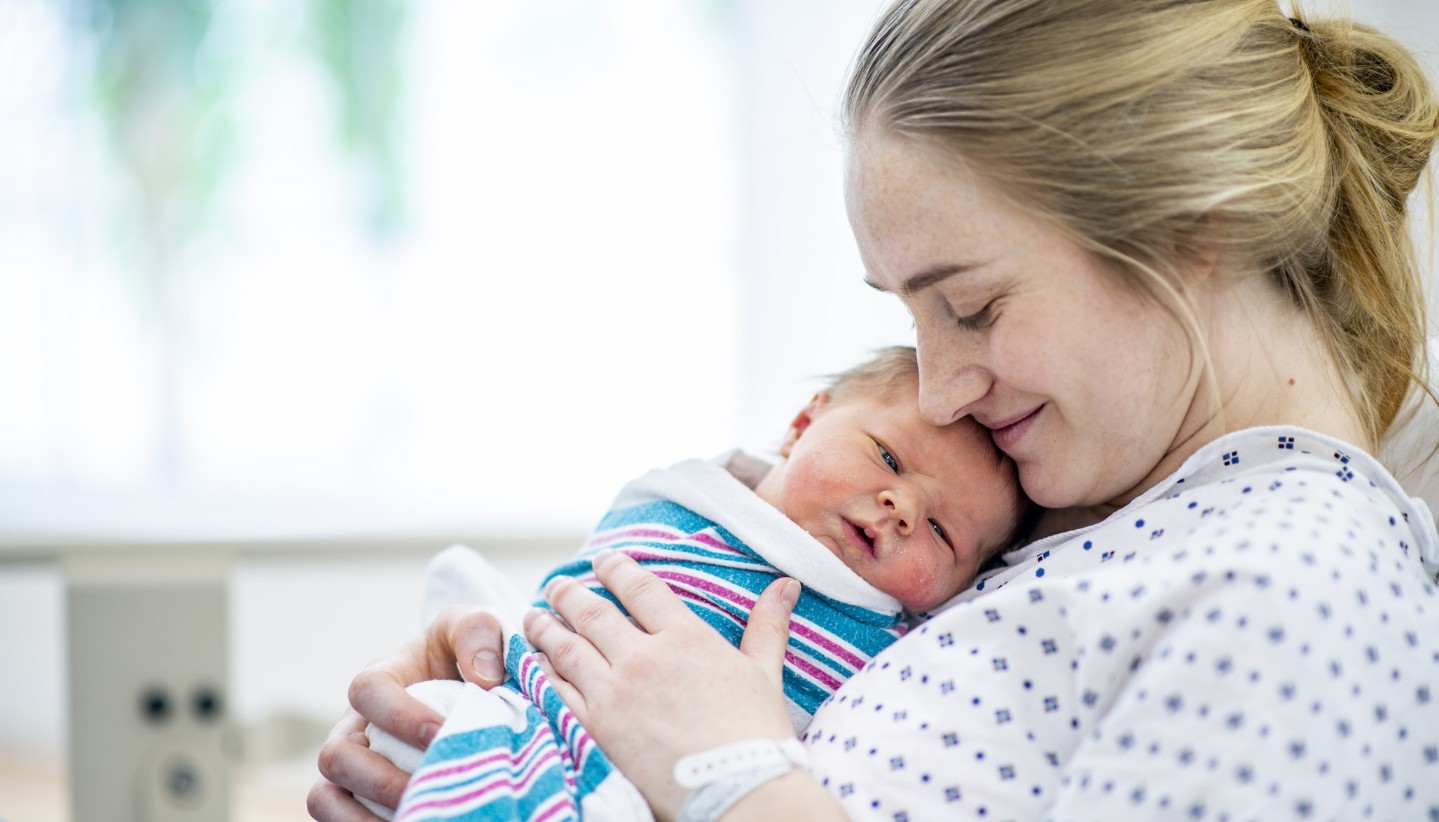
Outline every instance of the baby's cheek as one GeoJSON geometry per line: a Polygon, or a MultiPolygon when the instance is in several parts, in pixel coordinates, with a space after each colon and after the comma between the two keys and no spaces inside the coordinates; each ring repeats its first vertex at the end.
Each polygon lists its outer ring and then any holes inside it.
{"type": "Polygon", "coordinates": [[[787,485],[796,486],[808,494],[816,496],[831,496],[835,498],[841,497],[846,487],[847,473],[843,466],[838,467],[823,458],[824,454],[808,454],[803,457],[792,460],[788,468],[787,485]]]}
{"type": "Polygon", "coordinates": [[[919,551],[896,552],[886,570],[886,584],[877,586],[912,610],[923,610],[938,604],[951,596],[949,579],[942,573],[938,563],[933,556],[919,551]]]}

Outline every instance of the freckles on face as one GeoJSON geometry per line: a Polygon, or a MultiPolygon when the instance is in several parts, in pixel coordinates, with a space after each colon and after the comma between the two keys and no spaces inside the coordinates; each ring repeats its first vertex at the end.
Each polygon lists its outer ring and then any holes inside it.
{"type": "Polygon", "coordinates": [[[923,382],[921,401],[926,419],[935,424],[969,416],[993,431],[994,442],[1018,464],[1023,487],[1034,501],[1051,508],[1121,505],[1155,481],[1151,475],[1206,415],[1191,339],[1168,307],[1122,278],[1127,277],[1061,228],[1002,193],[982,174],[924,144],[873,131],[861,133],[851,148],[846,179],[846,206],[870,283],[901,298],[915,321],[923,382]]]}

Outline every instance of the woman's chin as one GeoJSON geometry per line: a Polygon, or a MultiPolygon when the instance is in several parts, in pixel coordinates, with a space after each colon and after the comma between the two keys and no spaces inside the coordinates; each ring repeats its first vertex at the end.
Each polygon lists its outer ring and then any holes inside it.
{"type": "Polygon", "coordinates": [[[1044,465],[1029,463],[1019,467],[1020,484],[1026,496],[1033,502],[1043,508],[1054,509],[1086,508],[1102,504],[1104,500],[1091,483],[1084,482],[1084,477],[1068,476],[1061,472],[1046,471],[1044,465]]]}

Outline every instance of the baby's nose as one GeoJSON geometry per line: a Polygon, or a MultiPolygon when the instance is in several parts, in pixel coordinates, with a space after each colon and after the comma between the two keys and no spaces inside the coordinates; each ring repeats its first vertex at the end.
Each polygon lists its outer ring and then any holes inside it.
{"type": "Polygon", "coordinates": [[[902,535],[908,535],[913,527],[915,518],[913,514],[912,506],[905,493],[893,488],[882,495],[881,500],[891,520],[895,522],[896,529],[902,535]]]}

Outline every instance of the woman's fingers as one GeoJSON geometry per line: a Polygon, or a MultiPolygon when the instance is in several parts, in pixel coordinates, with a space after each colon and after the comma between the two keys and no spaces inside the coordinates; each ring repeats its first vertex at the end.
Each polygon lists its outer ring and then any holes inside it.
{"type": "Polygon", "coordinates": [[[600,553],[594,559],[595,572],[605,587],[616,595],[640,624],[636,628],[614,604],[574,580],[555,580],[545,594],[561,617],[537,610],[526,617],[527,635],[540,653],[538,663],[560,695],[623,773],[638,785],[660,818],[672,817],[687,793],[674,781],[673,766],[680,756],[749,738],[782,738],[793,731],[782,697],[781,680],[789,617],[799,592],[799,584],[787,579],[774,582],[759,599],[739,651],[695,614],[660,579],[624,556],[600,553]]]}
{"type": "Polygon", "coordinates": [[[336,726],[320,752],[319,767],[323,778],[311,789],[307,802],[313,817],[325,820],[374,820],[374,816],[354,798],[361,797],[392,808],[397,805],[409,776],[369,748],[364,729],[370,722],[411,746],[424,750],[438,733],[444,717],[407,693],[406,687],[425,680],[464,678],[483,687],[493,687],[503,680],[503,635],[499,620],[491,613],[471,608],[453,607],[442,612],[421,636],[387,657],[375,661],[353,679],[348,694],[352,708],[336,726]]]}
{"type": "Polygon", "coordinates": [[[758,664],[777,683],[782,682],[783,663],[788,644],[790,616],[801,591],[800,583],[794,579],[782,578],[770,584],[758,599],[751,613],[739,647],[743,653],[758,664]]]}
{"type": "MultiPolygon", "coordinates": [[[[561,697],[582,719],[585,715],[584,687],[597,676],[603,678],[611,665],[587,638],[570,630],[551,614],[543,609],[535,608],[525,615],[524,623],[527,639],[546,661],[542,668],[555,686],[561,697]]],[[[561,590],[552,585],[545,592],[553,604],[570,596],[570,592],[561,590]]],[[[568,585],[599,601],[613,610],[613,606],[571,580],[568,585]]],[[[570,603],[567,607],[573,611],[578,607],[570,603]]],[[[625,630],[634,630],[626,621],[625,630]]]]}
{"type": "MultiPolygon", "coordinates": [[[[558,576],[545,589],[545,598],[569,627],[539,608],[525,617],[526,634],[535,648],[547,656],[555,681],[572,687],[575,695],[586,691],[588,682],[605,680],[607,670],[629,651],[637,649],[642,637],[668,631],[696,630],[708,637],[708,628],[661,579],[624,554],[608,550],[597,552],[592,561],[597,578],[628,610],[629,618],[609,601],[572,579],[558,576]]],[[[753,628],[746,632],[747,644],[743,646],[778,682],[788,635],[788,616],[799,594],[799,583],[789,580],[773,584],[757,603],[758,612],[750,617],[753,628]]]]}
{"type": "Polygon", "coordinates": [[[350,703],[355,712],[407,744],[423,750],[436,735],[443,721],[442,716],[410,695],[404,688],[412,682],[403,681],[390,671],[382,668],[371,667],[363,671],[352,680],[349,692],[350,703]]]}
{"type": "MultiPolygon", "coordinates": [[[[562,641],[553,648],[540,648],[552,657],[552,661],[563,674],[567,672],[567,657],[576,656],[583,661],[588,659],[586,648],[596,651],[609,661],[613,661],[641,631],[636,630],[628,617],[611,602],[584,585],[569,577],[555,577],[546,585],[544,596],[556,612],[572,630],[586,641],[583,645],[562,641]]],[[[526,617],[527,632],[537,615],[532,614],[526,617]]],[[[649,572],[639,572],[653,579],[649,572]]],[[[537,624],[545,629],[550,626],[537,624]]]]}
{"type": "Polygon", "coordinates": [[[505,680],[503,660],[505,639],[499,619],[494,613],[486,609],[469,609],[452,605],[437,616],[427,637],[440,645],[430,655],[442,658],[451,657],[456,660],[462,678],[488,689],[505,680]]]}
{"type": "Polygon", "coordinates": [[[586,712],[588,707],[582,694],[572,685],[556,672],[546,656],[542,653],[536,653],[534,657],[549,683],[567,706],[579,716],[583,716],[586,712]]]}
{"type": "Polygon", "coordinates": [[[359,795],[392,809],[397,806],[409,776],[384,758],[370,749],[364,731],[366,720],[355,711],[350,709],[332,730],[319,755],[318,767],[322,777],[312,788],[307,798],[307,806],[314,819],[338,822],[349,820],[374,820],[374,816],[353,798],[359,795]]]}
{"type": "MultiPolygon", "coordinates": [[[[682,624],[694,616],[662,579],[644,569],[631,557],[618,552],[605,550],[598,552],[592,561],[596,575],[605,588],[615,595],[639,626],[649,633],[656,633],[664,628],[682,624]]],[[[561,612],[571,624],[580,629],[568,615],[561,612]]]]}
{"type": "Polygon", "coordinates": [[[307,797],[307,809],[312,818],[321,822],[373,822],[380,818],[361,805],[349,792],[322,778],[313,785],[307,797]]]}
{"type": "Polygon", "coordinates": [[[424,749],[437,733],[443,720],[439,714],[411,696],[404,688],[423,680],[464,678],[486,688],[495,686],[503,679],[502,656],[503,648],[500,624],[493,614],[472,608],[452,607],[439,614],[421,639],[370,665],[353,679],[349,691],[350,705],[363,717],[413,747],[424,749]]]}

